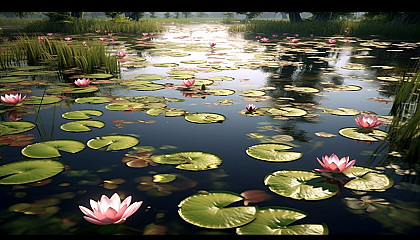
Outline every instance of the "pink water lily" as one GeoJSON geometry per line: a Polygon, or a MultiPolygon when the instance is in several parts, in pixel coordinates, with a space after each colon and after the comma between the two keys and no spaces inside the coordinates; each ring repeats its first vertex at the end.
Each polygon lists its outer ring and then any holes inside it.
{"type": "Polygon", "coordinates": [[[78,79],[73,82],[78,86],[81,87],[89,86],[88,85],[92,82],[88,79],[84,78],[82,79],[78,79]]]}
{"type": "Polygon", "coordinates": [[[213,48],[216,44],[217,43],[209,43],[209,46],[213,48]]]}
{"type": "Polygon", "coordinates": [[[269,42],[269,38],[263,38],[259,40],[262,42],[269,42]]]}
{"type": "Polygon", "coordinates": [[[336,40],[334,39],[329,39],[328,43],[329,42],[331,44],[335,44],[336,42],[336,40]]]}
{"type": "Polygon", "coordinates": [[[122,51],[118,51],[116,55],[119,57],[125,57],[126,56],[126,52],[122,51]]]}
{"type": "Polygon", "coordinates": [[[355,118],[355,121],[357,125],[363,128],[368,129],[377,128],[382,122],[378,120],[379,119],[375,116],[371,116],[363,115],[364,116],[359,116],[355,118]]]}
{"type": "Polygon", "coordinates": [[[315,169],[316,171],[321,172],[326,172],[339,173],[347,170],[352,167],[355,163],[356,161],[355,159],[350,161],[349,160],[349,156],[343,157],[341,159],[336,155],[334,153],[330,155],[332,156],[322,156],[322,161],[317,158],[318,162],[320,163],[323,168],[324,169],[315,169]]]}
{"type": "Polygon", "coordinates": [[[96,202],[95,200],[90,199],[91,210],[83,206],[79,206],[79,209],[85,214],[84,218],[91,223],[99,225],[117,224],[121,224],[125,222],[128,217],[129,217],[139,209],[143,202],[144,201],[135,202],[130,205],[132,198],[131,196],[126,197],[122,203],[120,197],[116,192],[109,199],[106,195],[102,195],[100,200],[96,202]]]}
{"type": "Polygon", "coordinates": [[[72,38],[71,37],[67,37],[63,39],[66,41],[72,41],[72,38]]]}
{"type": "Polygon", "coordinates": [[[246,105],[246,108],[248,112],[254,112],[256,110],[256,106],[253,104],[250,104],[246,105]]]}
{"type": "Polygon", "coordinates": [[[292,43],[296,43],[300,40],[295,38],[291,40],[292,43]]]}
{"type": "Polygon", "coordinates": [[[19,93],[15,94],[5,94],[5,95],[0,97],[2,102],[15,105],[21,103],[26,97],[26,95],[22,97],[23,96],[19,93]]]}
{"type": "Polygon", "coordinates": [[[186,87],[190,87],[195,84],[195,79],[185,79],[182,81],[182,85],[184,85],[186,87]]]}

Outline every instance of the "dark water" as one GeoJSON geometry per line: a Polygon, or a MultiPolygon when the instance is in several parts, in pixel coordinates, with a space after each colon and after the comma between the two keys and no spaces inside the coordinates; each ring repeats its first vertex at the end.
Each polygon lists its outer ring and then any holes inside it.
{"type": "MultiPolygon", "coordinates": [[[[197,124],[186,121],[183,117],[150,116],[143,111],[131,112],[112,111],[105,109],[106,104],[55,104],[41,109],[40,114],[44,131],[40,126],[26,133],[34,135],[33,143],[54,139],[75,139],[85,142],[94,137],[112,134],[134,134],[140,139],[139,146],[153,146],[156,150],[155,154],[167,154],[179,151],[203,151],[218,155],[224,161],[217,169],[195,172],[176,169],[174,165],[160,165],[138,168],[128,167],[122,160],[131,149],[110,152],[86,148],[79,153],[73,154],[63,152],[60,160],[68,165],[68,169],[43,184],[29,184],[16,186],[0,185],[0,231],[4,234],[71,234],[90,230],[91,224],[84,220],[78,205],[89,206],[89,199],[98,200],[102,194],[110,196],[115,192],[133,196],[133,201],[143,201],[142,207],[123,224],[140,231],[129,233],[142,234],[153,228],[155,233],[168,234],[235,234],[235,229],[215,230],[200,228],[181,220],[177,212],[180,201],[198,191],[224,190],[238,193],[254,189],[266,191],[269,197],[265,201],[254,204],[260,206],[281,206],[299,209],[309,215],[297,223],[326,223],[330,235],[341,234],[419,234],[419,185],[417,172],[397,174],[397,169],[411,169],[396,157],[392,168],[388,162],[367,161],[379,143],[367,144],[339,136],[338,129],[345,127],[355,127],[354,116],[340,116],[323,113],[322,108],[346,107],[362,111],[371,111],[379,115],[387,115],[393,103],[374,100],[392,100],[397,83],[376,80],[376,76],[399,76],[410,66],[414,64],[419,53],[417,44],[411,49],[393,46],[383,47],[362,45],[370,41],[377,44],[380,40],[355,39],[351,42],[340,41],[334,46],[322,44],[329,39],[320,37],[310,38],[301,37],[300,45],[292,47],[279,32],[278,44],[261,44],[252,37],[228,33],[225,25],[191,25],[180,26],[170,25],[165,32],[150,40],[159,44],[155,50],[138,51],[130,48],[131,40],[122,38],[123,45],[110,47],[110,52],[119,48],[128,51],[127,57],[144,57],[146,66],[142,68],[126,68],[123,63],[120,79],[131,79],[140,74],[149,73],[166,75],[172,68],[197,68],[197,64],[186,64],[179,61],[199,59],[225,66],[234,66],[235,62],[262,62],[254,57],[267,57],[277,51],[278,55],[271,58],[290,62],[281,67],[243,68],[213,72],[198,71],[195,78],[208,78],[214,76],[230,76],[235,78],[231,81],[216,81],[207,88],[234,89],[236,94],[225,96],[210,95],[203,98],[185,98],[181,91],[169,88],[153,91],[134,91],[125,86],[117,88],[101,87],[95,95],[126,96],[155,95],[183,99],[185,102],[170,102],[168,107],[181,108],[191,112],[212,112],[224,115],[226,119],[223,123],[197,124]],[[263,181],[266,175],[281,169],[312,169],[320,167],[316,159],[333,153],[357,160],[356,166],[383,167],[393,178],[394,186],[382,192],[354,192],[343,188],[340,194],[324,200],[314,201],[296,200],[278,195],[270,191],[263,181]],[[293,136],[294,151],[303,152],[303,157],[295,161],[282,163],[265,162],[248,156],[245,151],[248,147],[279,134],[293,136]],[[70,110],[97,109],[103,111],[103,116],[92,118],[106,122],[106,127],[85,133],[74,133],[61,131],[60,126],[69,121],[60,116],[70,110]],[[254,103],[258,107],[277,107],[289,102],[306,108],[310,116],[278,119],[268,116],[249,117],[240,113],[248,103],[254,103]],[[139,189],[140,182],[159,173],[172,173],[182,177],[185,181],[168,192],[157,187],[147,190],[139,189]],[[385,210],[370,212],[353,210],[346,206],[345,197],[359,198],[363,196],[384,199],[392,204],[385,210]],[[8,211],[9,206],[19,203],[36,203],[46,203],[40,213],[27,214],[8,211]],[[266,91],[269,99],[262,101],[252,101],[241,96],[241,90],[256,90],[262,87],[275,87],[266,91]],[[294,92],[283,90],[286,85],[313,87],[322,90],[316,94],[294,92]],[[159,47],[179,52],[188,52],[189,56],[177,57],[152,55],[159,47]],[[327,89],[326,82],[335,85],[356,85],[363,88],[359,91],[332,91],[327,89]],[[110,190],[103,181],[122,178],[122,182],[110,190]],[[350,70],[341,68],[351,63],[363,64],[367,69],[350,70]],[[178,67],[154,67],[153,63],[179,63],[178,67]],[[233,105],[214,105],[221,99],[233,99],[233,105]],[[329,138],[316,136],[316,132],[327,132],[337,135],[329,138]],[[200,45],[204,50],[194,51],[184,47],[200,45]],[[250,133],[263,133],[265,138],[251,138],[250,133]],[[317,53],[307,53],[298,49],[319,49],[317,53]],[[379,65],[391,66],[392,70],[373,67],[379,65]],[[216,46],[212,51],[208,46],[208,42],[215,42],[216,46]],[[375,58],[357,58],[361,55],[369,55],[375,58]],[[312,56],[330,58],[322,61],[312,56]],[[141,123],[136,120],[153,121],[153,123],[141,123]],[[401,49],[404,51],[387,51],[391,49],[401,49]],[[290,102],[282,98],[294,98],[290,102]],[[121,124],[113,120],[125,120],[121,124]]],[[[3,164],[26,158],[20,152],[23,146],[0,146],[0,155],[3,164]]],[[[179,79],[166,78],[152,82],[181,84],[179,79]]],[[[26,121],[36,122],[36,114],[28,114],[22,118],[26,121]]],[[[42,95],[43,88],[39,88],[30,95],[42,95]]],[[[386,131],[388,125],[384,124],[378,128],[386,131]]],[[[6,114],[3,121],[8,121],[6,114]]]]}

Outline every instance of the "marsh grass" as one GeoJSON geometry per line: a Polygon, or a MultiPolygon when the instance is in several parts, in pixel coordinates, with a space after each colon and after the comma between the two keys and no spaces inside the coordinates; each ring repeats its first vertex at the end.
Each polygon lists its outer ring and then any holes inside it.
{"type": "Polygon", "coordinates": [[[287,33],[293,34],[297,33],[308,36],[311,34],[318,36],[344,35],[345,29],[348,28],[348,36],[357,37],[378,37],[382,39],[407,39],[418,40],[420,37],[419,24],[404,24],[392,23],[375,20],[339,20],[317,21],[305,21],[296,23],[292,23],[288,20],[258,19],[249,20],[244,23],[236,24],[232,25],[229,30],[233,32],[244,32],[263,33],[270,34],[274,33],[278,34],[287,33]]]}
{"type": "Polygon", "coordinates": [[[31,37],[24,35],[16,37],[16,40],[9,43],[4,47],[6,50],[1,52],[0,57],[0,65],[4,70],[13,65],[17,65],[26,59],[27,65],[38,65],[47,64],[56,65],[60,70],[68,68],[76,68],[85,73],[93,73],[101,68],[107,73],[116,74],[114,73],[119,73],[119,63],[115,55],[107,53],[105,44],[95,41],[88,41],[83,44],[83,42],[77,41],[67,42],[60,40],[50,40],[47,38],[40,40],[36,37],[31,37]]]}

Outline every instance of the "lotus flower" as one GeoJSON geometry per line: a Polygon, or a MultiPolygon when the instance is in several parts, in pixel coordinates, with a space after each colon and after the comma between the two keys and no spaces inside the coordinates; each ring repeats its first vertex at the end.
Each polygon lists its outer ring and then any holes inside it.
{"type": "Polygon", "coordinates": [[[116,55],[119,57],[125,57],[126,56],[126,52],[122,51],[118,51],[116,55]]]}
{"type": "Polygon", "coordinates": [[[361,127],[366,129],[370,129],[378,127],[382,122],[378,120],[376,116],[369,116],[363,115],[365,116],[359,116],[355,118],[355,121],[357,125],[361,127]]]}
{"type": "Polygon", "coordinates": [[[336,40],[334,39],[329,39],[328,43],[329,42],[331,44],[335,44],[336,42],[336,40]]]}
{"type": "Polygon", "coordinates": [[[5,95],[0,97],[2,102],[15,105],[21,103],[26,97],[26,95],[22,97],[23,96],[19,93],[15,94],[5,94],[5,95]]]}
{"type": "Polygon", "coordinates": [[[77,86],[82,87],[88,86],[91,82],[89,79],[84,78],[82,79],[78,79],[74,81],[76,82],[74,82],[77,86]]]}
{"type": "Polygon", "coordinates": [[[324,169],[314,169],[317,171],[322,172],[326,172],[339,173],[345,171],[354,165],[356,161],[355,159],[350,161],[349,160],[349,156],[339,159],[338,156],[333,153],[331,156],[322,156],[322,161],[317,158],[318,162],[320,163],[323,168],[324,169]]]}
{"type": "Polygon", "coordinates": [[[263,38],[259,40],[262,42],[269,42],[269,38],[263,38]]]}
{"type": "Polygon", "coordinates": [[[67,37],[63,39],[66,41],[72,41],[72,38],[71,37],[67,37]]]}
{"type": "Polygon", "coordinates": [[[186,79],[182,81],[182,85],[184,85],[186,87],[192,87],[190,86],[194,85],[195,81],[195,79],[186,79]]]}
{"type": "Polygon", "coordinates": [[[300,40],[295,38],[291,40],[292,43],[296,43],[300,40]]]}
{"type": "Polygon", "coordinates": [[[217,44],[215,43],[209,43],[209,46],[212,48],[217,44]]]}
{"type": "Polygon", "coordinates": [[[137,211],[141,205],[142,205],[143,201],[135,202],[130,205],[132,197],[128,196],[122,203],[120,197],[116,192],[109,198],[103,194],[98,202],[91,199],[90,203],[92,210],[89,209],[83,206],[79,206],[80,210],[85,214],[84,218],[88,221],[94,224],[100,225],[117,224],[121,224],[125,222],[127,218],[137,211]]]}
{"type": "Polygon", "coordinates": [[[256,110],[256,106],[253,104],[248,104],[246,107],[247,111],[250,112],[254,112],[256,110]]]}

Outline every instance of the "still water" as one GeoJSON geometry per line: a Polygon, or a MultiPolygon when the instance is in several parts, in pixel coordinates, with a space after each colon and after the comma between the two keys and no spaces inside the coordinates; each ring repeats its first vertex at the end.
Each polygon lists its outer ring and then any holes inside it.
{"type": "MultiPolygon", "coordinates": [[[[66,95],[67,101],[41,107],[38,120],[33,111],[22,116],[23,120],[37,123],[37,127],[24,133],[32,136],[31,143],[57,139],[76,139],[85,143],[91,138],[113,134],[133,135],[139,138],[139,146],[147,146],[155,154],[169,154],[181,151],[200,151],[214,154],[222,158],[222,164],[215,169],[200,171],[181,170],[172,165],[149,162],[136,166],[126,164],[128,154],[135,152],[133,148],[116,151],[95,150],[87,147],[75,154],[63,152],[59,160],[66,164],[65,171],[46,180],[31,184],[17,185],[0,185],[0,230],[2,234],[69,234],[90,232],[93,225],[84,220],[78,205],[89,206],[89,199],[99,200],[102,193],[110,197],[115,191],[124,196],[132,196],[134,201],[143,201],[142,207],[123,224],[132,228],[128,234],[236,234],[235,229],[215,230],[198,227],[184,221],[178,214],[178,204],[187,197],[200,191],[224,190],[239,193],[249,190],[263,190],[267,195],[266,200],[251,205],[266,206],[279,206],[298,209],[308,214],[300,223],[326,223],[330,234],[419,234],[420,214],[418,174],[396,157],[392,161],[367,161],[379,144],[353,140],[340,135],[338,131],[345,127],[356,127],[354,119],[357,115],[343,116],[326,113],[322,109],[348,108],[380,116],[388,115],[398,82],[378,80],[377,77],[400,77],[419,57],[418,43],[382,41],[378,39],[363,39],[335,36],[337,43],[328,44],[329,37],[299,36],[299,43],[293,43],[285,38],[296,33],[276,33],[278,37],[266,36],[271,41],[264,43],[255,38],[259,33],[246,34],[230,33],[227,25],[211,24],[166,25],[166,30],[153,36],[114,36],[121,44],[109,46],[109,52],[126,51],[127,55],[121,60],[121,75],[112,83],[93,81],[100,90],[94,93],[66,95]],[[320,167],[316,159],[333,153],[357,160],[356,165],[384,170],[394,181],[393,186],[383,191],[354,191],[344,188],[334,197],[315,201],[290,199],[272,192],[264,183],[264,177],[273,172],[286,169],[303,169],[312,170],[320,167]],[[112,111],[105,108],[110,102],[100,104],[76,103],[75,98],[101,96],[113,99],[142,96],[160,96],[179,100],[169,102],[167,107],[182,109],[189,113],[204,112],[221,114],[226,118],[223,122],[207,124],[189,122],[182,116],[169,117],[162,114],[154,116],[142,111],[112,111]],[[253,144],[278,142],[290,144],[294,151],[302,152],[303,156],[298,160],[278,163],[259,160],[247,155],[245,150],[253,144]],[[102,111],[103,115],[91,117],[105,123],[105,127],[78,133],[62,131],[59,126],[71,121],[60,116],[67,111],[94,109],[102,111]],[[182,79],[167,73],[174,70],[192,71],[195,79],[209,79],[222,76],[231,78],[227,80],[216,80],[205,86],[207,90],[216,89],[234,90],[231,94],[220,95],[214,94],[205,95],[189,94],[181,86],[182,79]],[[242,113],[249,102],[259,107],[298,107],[309,113],[301,117],[251,116],[242,113]],[[160,89],[147,91],[135,90],[120,82],[132,80],[144,74],[155,74],[165,76],[151,81],[166,86],[160,89]],[[351,209],[345,199],[365,197],[389,202],[378,210],[351,209]],[[176,174],[177,181],[166,183],[154,183],[153,176],[157,174],[176,174]],[[14,211],[9,208],[19,203],[30,203],[35,210],[23,212],[14,211]],[[314,88],[321,91],[315,93],[294,91],[289,86],[314,88]],[[244,96],[245,90],[259,90],[266,93],[262,96],[244,96]],[[140,42],[147,42],[153,47],[140,50],[136,45],[140,42]],[[345,90],[348,85],[361,87],[356,90],[345,90]],[[217,43],[212,49],[208,43],[217,43]],[[327,137],[320,132],[333,134],[327,137]]],[[[20,152],[25,146],[2,145],[0,149],[1,165],[27,158],[20,152]]],[[[28,95],[43,96],[44,86],[29,87],[28,95]]],[[[388,131],[385,119],[378,129],[388,131]]],[[[9,121],[7,113],[3,113],[3,121],[9,121]]]]}

